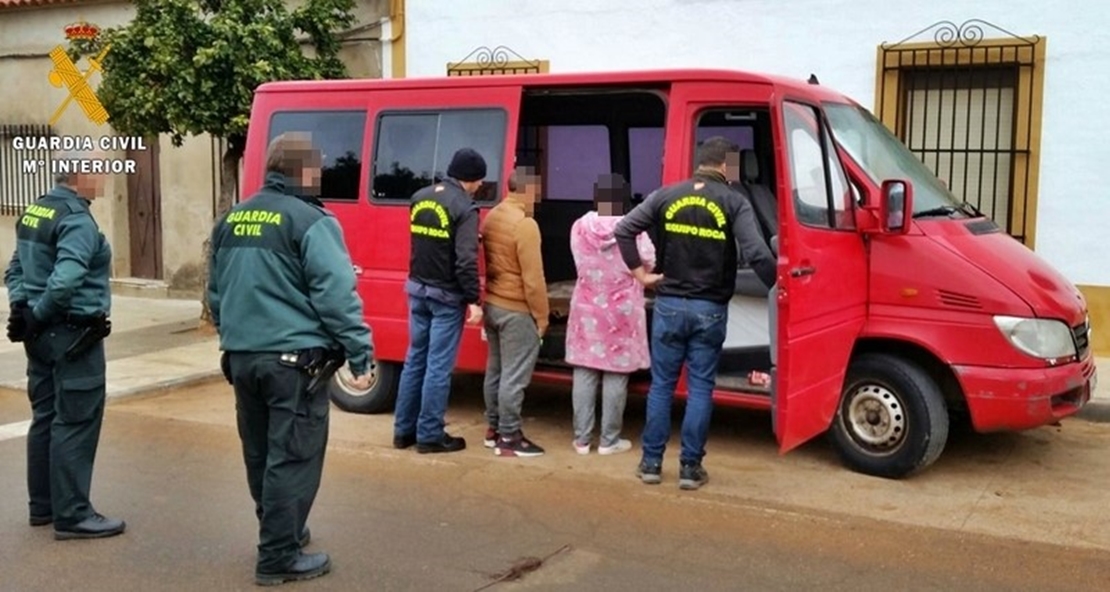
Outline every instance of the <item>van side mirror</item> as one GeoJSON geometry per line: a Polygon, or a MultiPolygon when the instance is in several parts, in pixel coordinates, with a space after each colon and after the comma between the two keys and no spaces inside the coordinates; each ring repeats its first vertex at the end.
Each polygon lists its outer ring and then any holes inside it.
{"type": "Polygon", "coordinates": [[[887,180],[882,183],[881,201],[879,209],[882,231],[888,234],[904,234],[908,233],[913,210],[913,196],[912,185],[909,181],[901,180],[887,180]]]}

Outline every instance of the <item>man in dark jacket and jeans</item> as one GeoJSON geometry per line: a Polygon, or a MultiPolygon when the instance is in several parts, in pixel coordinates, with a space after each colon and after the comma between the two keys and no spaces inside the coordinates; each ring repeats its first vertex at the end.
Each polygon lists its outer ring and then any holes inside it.
{"type": "Polygon", "coordinates": [[[708,481],[708,474],[702,466],[712,408],[712,396],[720,353],[727,333],[728,303],[733,294],[738,261],[737,246],[744,261],[748,263],[767,286],[775,284],[776,263],[762,239],[750,202],[726,184],[739,176],[739,147],[721,136],[706,140],[697,151],[697,169],[692,179],[657,190],[620,222],[614,232],[622,257],[639,281],[656,290],[651,337],[651,383],[647,405],[647,419],[643,435],[643,456],[637,472],[645,484],[660,484],[663,455],[670,432],[670,413],[675,387],[684,363],[688,373],[688,399],[682,428],[679,487],[694,490],[708,481]],[[647,273],[643,266],[636,245],[636,236],[649,229],[655,239],[659,274],[647,273]]]}
{"type": "Polygon", "coordinates": [[[411,248],[410,271],[406,289],[408,295],[410,343],[400,381],[395,411],[394,446],[400,450],[415,445],[421,454],[462,451],[466,445],[464,438],[451,436],[444,431],[444,422],[451,386],[451,379],[462,334],[464,311],[470,310],[466,322],[474,324],[482,321],[482,311],[479,304],[478,247],[478,210],[472,199],[486,175],[486,162],[475,150],[464,148],[455,153],[448,168],[446,180],[420,190],[413,195],[411,202],[411,248]]]}

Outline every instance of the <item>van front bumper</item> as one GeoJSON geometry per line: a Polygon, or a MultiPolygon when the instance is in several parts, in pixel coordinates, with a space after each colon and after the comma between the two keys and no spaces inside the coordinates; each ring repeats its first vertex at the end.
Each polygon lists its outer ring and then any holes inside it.
{"type": "Polygon", "coordinates": [[[1086,360],[1057,367],[1038,369],[1021,369],[955,365],[953,368],[963,390],[975,431],[982,432],[1024,430],[1048,424],[1077,413],[1091,399],[1097,384],[1097,377],[1093,356],[1088,356],[1086,360]]]}

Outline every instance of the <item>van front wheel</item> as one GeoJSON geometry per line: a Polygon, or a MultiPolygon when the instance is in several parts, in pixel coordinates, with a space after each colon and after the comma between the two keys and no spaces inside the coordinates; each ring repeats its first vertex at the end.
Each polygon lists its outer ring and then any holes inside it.
{"type": "Polygon", "coordinates": [[[854,361],[849,368],[837,415],[833,422],[832,438],[842,460],[852,469],[865,474],[889,478],[901,478],[928,467],[939,457],[946,443],[949,429],[949,419],[945,402],[936,382],[919,366],[901,358],[882,354],[865,354],[854,361]]]}
{"type": "MultiPolygon", "coordinates": [[[[390,411],[395,401],[398,388],[401,370],[400,364],[371,360],[371,368],[375,379],[367,391],[355,391],[341,381],[336,379],[340,376],[333,377],[329,386],[331,400],[341,409],[348,412],[367,414],[381,413],[390,411]]],[[[350,375],[348,367],[344,365],[337,374],[350,375]]]]}

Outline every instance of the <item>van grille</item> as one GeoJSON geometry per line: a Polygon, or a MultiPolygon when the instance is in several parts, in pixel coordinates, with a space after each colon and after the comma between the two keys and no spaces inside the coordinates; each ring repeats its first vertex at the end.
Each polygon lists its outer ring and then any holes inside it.
{"type": "Polygon", "coordinates": [[[1080,324],[1072,328],[1074,338],[1079,359],[1085,358],[1089,349],[1089,336],[1090,328],[1089,319],[1080,324]]]}
{"type": "Polygon", "coordinates": [[[938,295],[940,303],[944,305],[958,308],[973,309],[981,309],[982,306],[978,299],[974,296],[946,290],[938,290],[938,295]]]}

